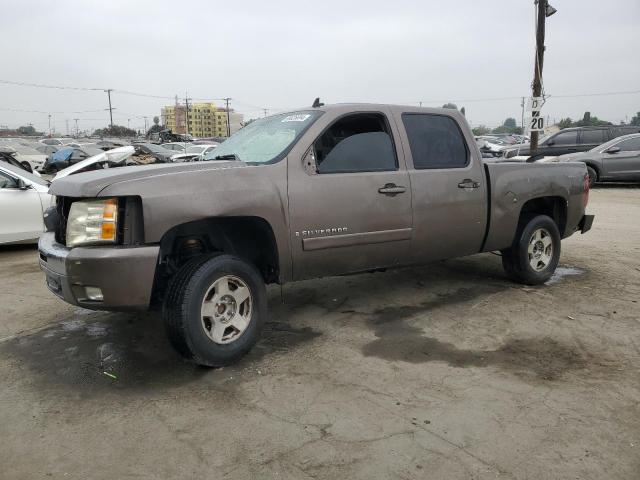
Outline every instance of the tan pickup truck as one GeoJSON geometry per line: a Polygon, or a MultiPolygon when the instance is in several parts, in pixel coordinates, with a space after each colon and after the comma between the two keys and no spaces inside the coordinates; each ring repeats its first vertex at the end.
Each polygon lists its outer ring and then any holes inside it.
{"type": "Polygon", "coordinates": [[[585,214],[589,189],[584,163],[549,164],[509,162],[484,163],[464,117],[454,110],[367,104],[347,104],[315,107],[259,119],[232,136],[202,162],[114,168],[72,175],[53,182],[50,192],[57,196],[57,206],[46,213],[48,230],[39,243],[40,263],[50,289],[67,302],[90,309],[113,310],[160,308],[171,342],[183,356],[202,365],[221,366],[235,361],[255,344],[267,316],[265,284],[419,264],[482,252],[500,251],[507,275],[526,284],[541,284],[553,274],[560,256],[561,239],[590,228],[594,217],[585,214]]]}

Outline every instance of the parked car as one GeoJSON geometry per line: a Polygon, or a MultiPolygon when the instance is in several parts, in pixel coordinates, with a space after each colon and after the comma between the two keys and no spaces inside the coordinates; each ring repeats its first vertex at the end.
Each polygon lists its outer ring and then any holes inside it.
{"type": "Polygon", "coordinates": [[[40,143],[39,145],[34,146],[34,148],[42,154],[46,155],[48,157],[52,154],[56,152],[61,148],[64,146],[60,145],[49,145],[40,143]]]}
{"type": "Polygon", "coordinates": [[[492,157],[502,157],[504,149],[508,147],[508,145],[498,138],[485,136],[481,136],[476,138],[476,142],[482,153],[485,153],[492,157]]]}
{"type": "Polygon", "coordinates": [[[640,182],[640,133],[618,137],[586,152],[564,155],[540,161],[541,162],[585,162],[589,176],[590,184],[601,181],[640,182]]]}
{"type": "Polygon", "coordinates": [[[154,144],[150,143],[137,143],[133,145],[137,155],[150,155],[154,157],[157,162],[162,162],[164,163],[171,162],[171,158],[176,152],[172,150],[167,149],[159,145],[154,144]]]}
{"type": "Polygon", "coordinates": [[[13,143],[5,142],[0,145],[0,149],[6,153],[9,153],[29,171],[33,171],[40,170],[46,160],[47,156],[36,150],[19,143],[13,143]]]}
{"type": "Polygon", "coordinates": [[[61,137],[63,138],[46,138],[39,140],[39,142],[48,145],[65,145],[71,143],[75,141],[75,139],[66,137],[61,137]]]}
{"type": "Polygon", "coordinates": [[[134,155],[135,151],[134,146],[126,146],[112,149],[98,154],[81,161],[62,170],[57,173],[52,180],[52,182],[70,175],[101,169],[112,168],[127,165],[127,161],[134,155]]]}
{"type": "Polygon", "coordinates": [[[1,145],[0,146],[0,162],[12,165],[16,167],[29,173],[32,173],[40,177],[40,174],[32,169],[30,163],[22,163],[14,157],[15,151],[11,148],[1,145]]]}
{"type": "Polygon", "coordinates": [[[49,184],[41,178],[13,165],[0,161],[0,243],[35,243],[45,230],[42,213],[54,203],[54,197],[48,193],[49,184]]]}
{"type": "Polygon", "coordinates": [[[89,146],[85,146],[81,147],[63,147],[48,157],[42,170],[43,172],[48,174],[55,173],[92,156],[97,155],[104,152],[100,148],[89,146]]]}
{"type": "Polygon", "coordinates": [[[172,150],[177,153],[180,152],[185,152],[187,146],[191,144],[187,142],[170,142],[168,143],[164,143],[160,145],[162,147],[167,149],[172,150]]]}
{"type": "Polygon", "coordinates": [[[234,362],[255,344],[268,315],[265,284],[419,264],[482,252],[502,251],[502,262],[509,277],[526,284],[541,284],[550,278],[559,262],[561,239],[590,229],[594,217],[585,213],[590,188],[584,163],[545,164],[509,162],[484,163],[465,118],[456,110],[368,104],[343,104],[280,114],[253,121],[215,149],[217,162],[198,162],[93,171],[53,181],[50,191],[57,196],[56,207],[49,210],[48,232],[39,240],[40,263],[50,290],[71,304],[97,310],[144,309],[163,305],[163,317],[171,342],[183,356],[201,365],[220,366],[234,362]]]}
{"type": "Polygon", "coordinates": [[[187,148],[185,153],[179,153],[171,157],[173,162],[200,161],[204,159],[208,155],[212,155],[218,145],[216,144],[211,144],[209,145],[192,145],[187,148]]]}
{"type": "MultiPolygon", "coordinates": [[[[624,125],[619,126],[579,127],[563,129],[542,139],[539,144],[535,154],[529,158],[529,161],[534,161],[546,156],[556,156],[573,153],[588,151],[614,138],[633,133],[640,133],[640,126],[632,126],[624,125]]],[[[511,148],[505,149],[504,155],[507,159],[517,155],[526,156],[531,155],[530,144],[515,145],[511,148]]]]}

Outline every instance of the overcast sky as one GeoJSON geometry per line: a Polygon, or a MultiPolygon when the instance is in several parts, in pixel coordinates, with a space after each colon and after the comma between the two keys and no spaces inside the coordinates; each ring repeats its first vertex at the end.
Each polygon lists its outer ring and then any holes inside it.
{"type": "MultiPolygon", "coordinates": [[[[436,107],[449,100],[466,107],[469,122],[494,126],[510,115],[520,120],[520,100],[470,100],[529,95],[534,61],[534,0],[476,0],[253,1],[92,1],[2,1],[2,80],[90,88],[111,88],[154,95],[205,98],[232,97],[232,106],[249,118],[262,115],[261,107],[277,110],[310,105],[316,95],[326,102],[349,102],[418,103],[436,107]]],[[[640,0],[550,0],[559,12],[548,19],[544,76],[546,94],[561,95],[640,90],[640,0]]],[[[79,118],[80,128],[97,128],[108,124],[107,95],[99,91],[71,91],[0,85],[0,125],[14,127],[31,122],[40,130],[47,129],[47,114],[14,112],[8,110],[34,110],[53,113],[53,121],[58,133],[66,133],[65,119],[79,118]]],[[[581,117],[584,111],[616,123],[640,110],[640,94],[549,99],[542,113],[556,119],[566,116],[581,117]]],[[[113,93],[114,123],[142,127],[144,116],[159,115],[161,106],[172,101],[113,93]]]]}

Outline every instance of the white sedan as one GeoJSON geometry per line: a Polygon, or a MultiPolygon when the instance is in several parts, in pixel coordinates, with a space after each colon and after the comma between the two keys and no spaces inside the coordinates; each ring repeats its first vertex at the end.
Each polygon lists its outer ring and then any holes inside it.
{"type": "Polygon", "coordinates": [[[55,197],[48,193],[49,184],[41,178],[11,165],[2,163],[0,167],[0,244],[11,243],[36,243],[38,239],[45,231],[43,216],[44,211],[55,203],[55,197]]]}

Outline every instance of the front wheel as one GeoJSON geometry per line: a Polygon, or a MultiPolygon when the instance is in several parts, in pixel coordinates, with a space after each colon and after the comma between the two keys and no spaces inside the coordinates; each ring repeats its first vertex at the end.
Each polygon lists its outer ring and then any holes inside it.
{"type": "Polygon", "coordinates": [[[200,365],[216,367],[228,365],[235,362],[250,350],[259,338],[266,316],[266,289],[260,274],[254,266],[236,257],[224,255],[202,257],[190,261],[176,274],[169,287],[163,306],[163,317],[170,342],[182,356],[200,365]]]}
{"type": "Polygon", "coordinates": [[[555,271],[559,261],[561,246],[561,239],[559,230],[554,220],[544,214],[525,218],[520,224],[513,245],[509,248],[502,251],[502,264],[509,277],[518,282],[530,285],[542,284],[550,278],[555,271]]]}

